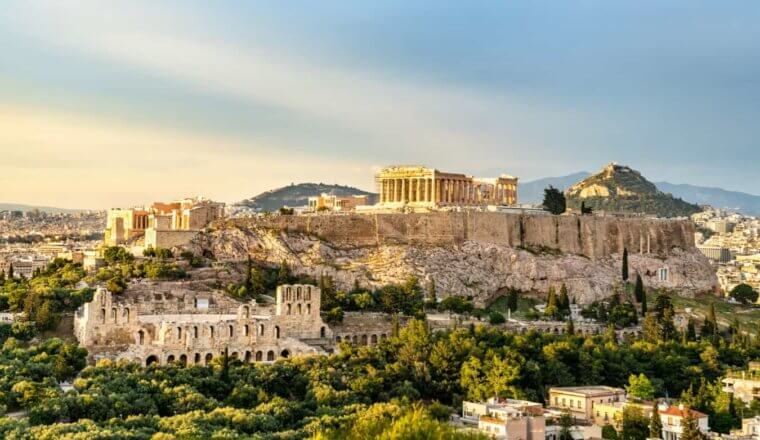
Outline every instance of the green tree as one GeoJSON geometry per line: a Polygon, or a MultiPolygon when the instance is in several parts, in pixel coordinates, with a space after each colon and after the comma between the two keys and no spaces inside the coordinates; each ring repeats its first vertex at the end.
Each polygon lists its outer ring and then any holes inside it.
{"type": "Polygon", "coordinates": [[[291,272],[287,262],[284,258],[281,262],[278,272],[277,283],[280,285],[289,283],[291,279],[291,272]]]}
{"type": "Polygon", "coordinates": [[[640,304],[641,306],[641,316],[646,316],[648,312],[647,299],[646,294],[643,294],[642,299],[640,304]]]}
{"type": "Polygon", "coordinates": [[[636,301],[640,303],[645,300],[645,296],[646,297],[642,278],[637,272],[634,290],[634,294],[636,301]]]}
{"type": "Polygon", "coordinates": [[[694,320],[690,317],[687,324],[687,328],[685,333],[685,337],[687,341],[695,341],[696,339],[696,330],[694,320]]]}
{"type": "Polygon", "coordinates": [[[574,335],[575,333],[574,323],[571,316],[570,318],[569,316],[566,326],[566,334],[570,335],[574,335]]]}
{"type": "Polygon", "coordinates": [[[682,419],[681,425],[682,431],[681,435],[680,440],[704,440],[705,436],[699,431],[696,420],[695,419],[690,408],[686,407],[684,410],[685,415],[682,419]]]}
{"type": "Polygon", "coordinates": [[[714,303],[711,303],[709,307],[702,327],[700,333],[700,337],[704,338],[707,337],[712,337],[716,335],[718,330],[717,325],[717,321],[714,303]]]}
{"type": "Polygon", "coordinates": [[[623,410],[620,434],[619,439],[624,440],[646,440],[649,433],[649,420],[644,415],[640,408],[628,404],[623,410]]]}
{"type": "Polygon", "coordinates": [[[554,287],[550,287],[548,293],[547,305],[544,311],[544,315],[548,317],[555,318],[559,316],[559,312],[556,295],[554,287]]]}
{"type": "Polygon", "coordinates": [[[518,291],[513,288],[509,290],[507,300],[507,305],[508,309],[512,312],[516,311],[518,307],[518,291]]]}
{"type": "Polygon", "coordinates": [[[492,311],[489,315],[489,323],[493,325],[497,325],[506,322],[506,320],[503,315],[503,314],[497,311],[492,311]]]}
{"type": "Polygon", "coordinates": [[[651,381],[642,372],[637,376],[632,374],[629,376],[628,385],[625,387],[628,394],[636,398],[644,400],[649,400],[654,399],[655,389],[651,381]]]}
{"type": "Polygon", "coordinates": [[[642,335],[645,341],[656,344],[662,341],[661,327],[658,320],[655,313],[648,313],[645,318],[642,325],[642,335]]]}
{"type": "Polygon", "coordinates": [[[548,211],[554,215],[558,215],[564,213],[566,210],[566,199],[564,193],[551,185],[544,190],[544,194],[543,205],[545,210],[548,211]]]}
{"type": "Polygon", "coordinates": [[[744,305],[751,304],[756,302],[758,298],[758,292],[753,289],[749,284],[741,283],[734,287],[730,292],[730,297],[734,299],[744,305]]]}
{"type": "Polygon", "coordinates": [[[622,258],[622,280],[627,283],[629,276],[629,272],[628,253],[627,248],[624,248],[622,258]]]}
{"type": "Polygon", "coordinates": [[[655,403],[650,420],[649,429],[649,437],[658,439],[662,438],[662,422],[657,408],[657,404],[655,403]]]}
{"type": "Polygon", "coordinates": [[[568,291],[566,286],[563,282],[560,289],[560,294],[558,299],[557,304],[558,309],[562,312],[569,312],[570,303],[568,295],[568,291]]]}

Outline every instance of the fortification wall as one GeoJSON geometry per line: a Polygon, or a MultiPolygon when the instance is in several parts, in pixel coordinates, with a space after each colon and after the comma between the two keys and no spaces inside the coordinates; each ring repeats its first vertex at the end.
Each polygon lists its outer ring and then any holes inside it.
{"type": "Polygon", "coordinates": [[[314,236],[329,243],[336,248],[374,247],[388,245],[458,246],[467,241],[498,244],[518,248],[553,250],[559,253],[582,255],[592,259],[605,258],[622,252],[625,247],[631,253],[668,256],[674,248],[694,252],[693,227],[691,221],[657,219],[584,216],[560,216],[481,212],[434,212],[430,213],[325,215],[307,216],[283,216],[227,220],[239,227],[258,227],[314,236]]]}

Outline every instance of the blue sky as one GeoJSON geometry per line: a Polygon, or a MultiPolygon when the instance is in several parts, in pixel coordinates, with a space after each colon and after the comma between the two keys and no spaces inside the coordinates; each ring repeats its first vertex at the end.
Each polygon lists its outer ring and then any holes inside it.
{"type": "Polygon", "coordinates": [[[71,207],[101,208],[197,194],[231,202],[290,182],[313,181],[349,184],[372,190],[372,173],[387,163],[417,163],[484,176],[507,172],[524,180],[595,170],[610,161],[628,164],[654,180],[699,184],[760,193],[754,166],[760,158],[760,2],[643,1],[491,2],[390,1],[372,2],[135,1],[114,3],[95,1],[26,1],[6,1],[0,13],[0,200],[71,207]]]}

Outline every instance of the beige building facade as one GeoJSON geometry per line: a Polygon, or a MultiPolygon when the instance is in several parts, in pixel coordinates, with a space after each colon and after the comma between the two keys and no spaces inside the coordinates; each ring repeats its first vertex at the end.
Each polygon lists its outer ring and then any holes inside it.
{"type": "Polygon", "coordinates": [[[549,389],[549,401],[546,403],[551,407],[568,411],[575,417],[579,419],[592,421],[595,417],[595,405],[609,405],[618,402],[624,402],[626,394],[624,389],[606,386],[580,386],[578,387],[554,387],[549,389]]]}
{"type": "Polygon", "coordinates": [[[143,239],[145,247],[168,247],[177,246],[187,243],[197,232],[214,220],[222,218],[224,214],[224,204],[200,198],[189,198],[171,202],[156,202],[149,206],[140,208],[112,209],[108,211],[104,241],[107,246],[125,245],[133,243],[137,240],[143,239]]]}
{"type": "Polygon", "coordinates": [[[405,205],[425,207],[506,205],[513,205],[517,203],[517,178],[505,174],[495,178],[477,178],[463,174],[443,172],[436,169],[419,166],[391,166],[383,169],[377,174],[376,179],[379,195],[379,205],[388,207],[405,205]]]}
{"type": "Polygon", "coordinates": [[[330,211],[339,212],[348,212],[355,211],[357,206],[369,205],[369,196],[365,195],[340,196],[323,193],[318,196],[308,197],[308,207],[310,212],[330,211]]]}
{"type": "Polygon", "coordinates": [[[740,399],[747,404],[751,404],[755,400],[760,400],[760,361],[749,362],[749,368],[745,371],[735,371],[729,372],[723,380],[723,391],[732,394],[736,398],[740,399]]]}

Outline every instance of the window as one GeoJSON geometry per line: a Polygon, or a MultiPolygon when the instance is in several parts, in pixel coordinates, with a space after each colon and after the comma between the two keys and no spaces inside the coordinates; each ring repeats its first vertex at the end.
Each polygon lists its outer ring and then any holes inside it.
{"type": "Polygon", "coordinates": [[[311,314],[311,304],[307,304],[306,307],[306,314],[311,314]]]}
{"type": "Polygon", "coordinates": [[[231,324],[228,328],[229,332],[229,336],[231,339],[234,335],[234,328],[231,324]]]}
{"type": "Polygon", "coordinates": [[[275,338],[280,338],[280,330],[279,326],[275,326],[275,338]]]}
{"type": "Polygon", "coordinates": [[[664,281],[668,281],[668,278],[669,272],[668,268],[660,268],[658,272],[659,277],[659,281],[666,282],[664,281]]]}
{"type": "Polygon", "coordinates": [[[198,338],[198,328],[196,325],[194,328],[194,338],[198,338]]]}
{"type": "Polygon", "coordinates": [[[261,336],[263,336],[265,331],[265,328],[263,324],[262,323],[259,327],[259,333],[257,333],[261,336]]]}
{"type": "Polygon", "coordinates": [[[181,327],[177,327],[177,339],[180,340],[181,340],[182,336],[182,329],[181,327]]]}
{"type": "Polygon", "coordinates": [[[140,330],[138,333],[138,343],[139,345],[143,345],[144,343],[144,331],[140,330]]]}

